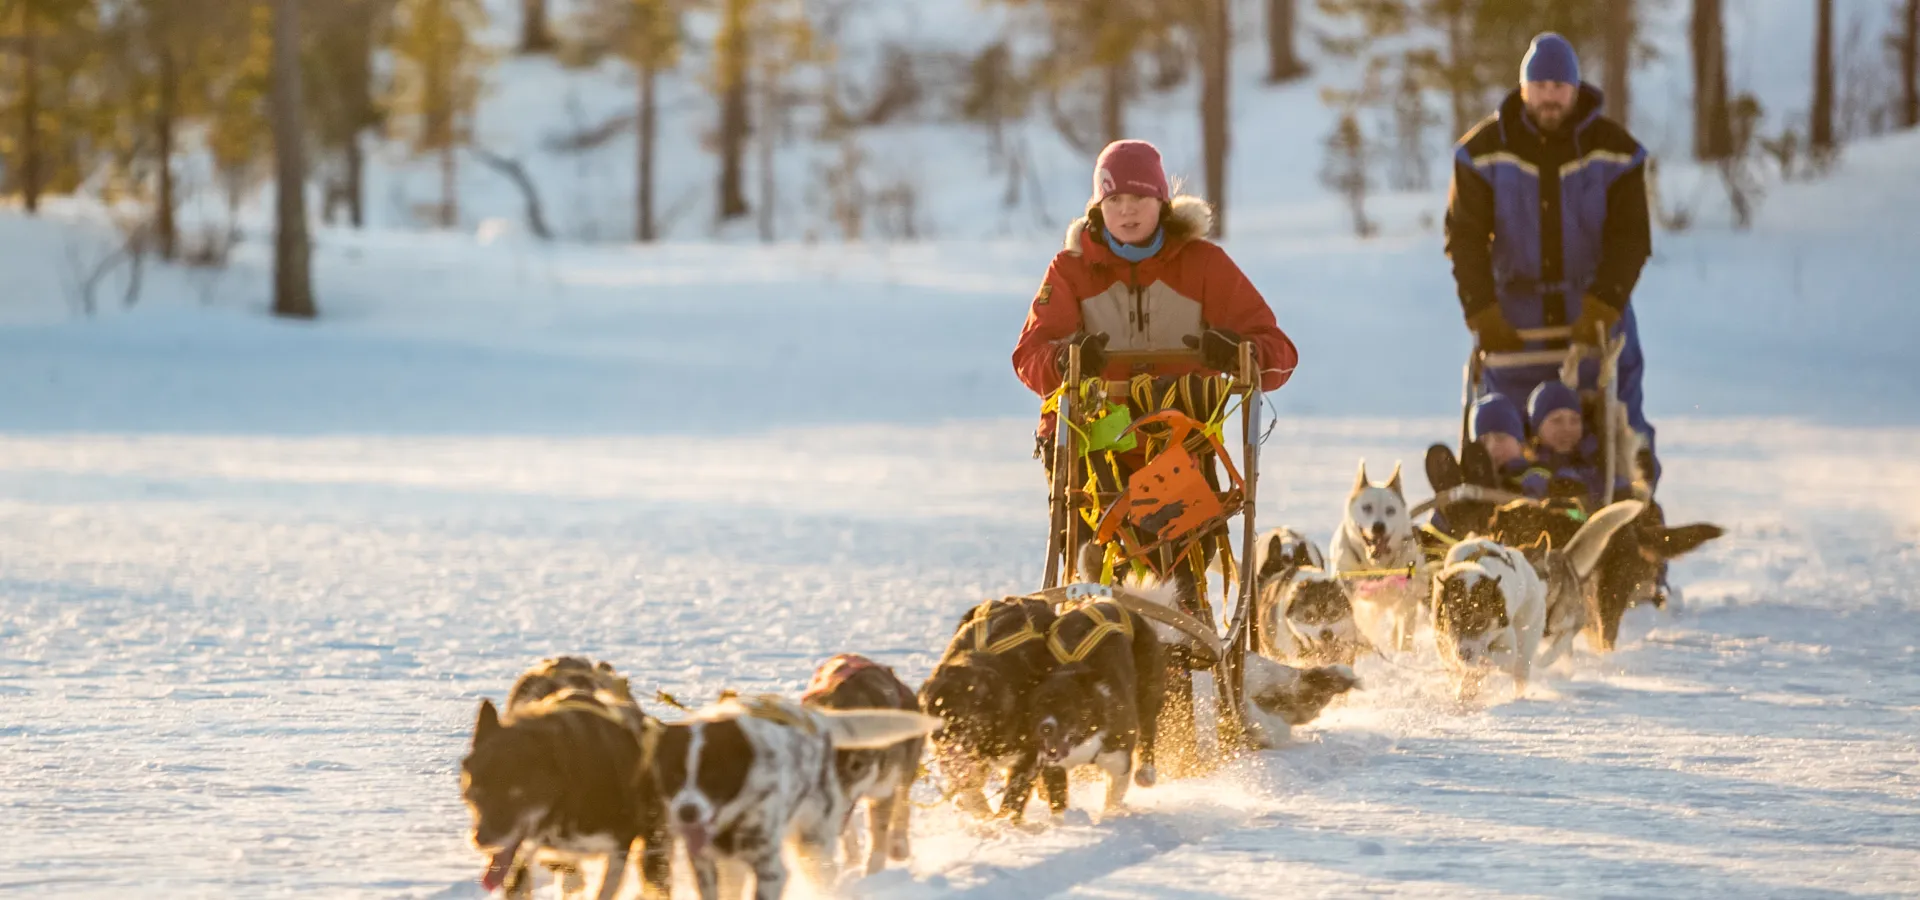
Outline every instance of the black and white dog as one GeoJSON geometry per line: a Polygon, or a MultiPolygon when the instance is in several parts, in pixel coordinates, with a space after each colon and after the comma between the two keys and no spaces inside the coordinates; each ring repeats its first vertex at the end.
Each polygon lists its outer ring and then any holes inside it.
{"type": "MultiPolygon", "coordinates": [[[[980,604],[965,615],[936,668],[919,693],[921,710],[942,719],[946,726],[933,738],[934,757],[951,797],[959,807],[982,817],[991,812],[984,790],[990,772],[1013,765],[1032,746],[1025,713],[1035,689],[1056,664],[1045,643],[1056,615],[1051,604],[1035,598],[1009,597],[980,604]]],[[[1066,779],[1047,774],[1044,785],[1048,793],[1065,803],[1066,779]]]]}
{"type": "Polygon", "coordinates": [[[608,866],[598,896],[610,900],[619,891],[634,841],[643,841],[641,872],[645,898],[666,898],[670,890],[670,845],[660,798],[647,774],[650,750],[662,727],[632,702],[625,683],[609,665],[572,657],[546,660],[522,675],[515,686],[504,718],[487,699],[480,706],[469,754],[462,762],[462,793],[474,819],[473,842],[490,856],[482,884],[488,891],[505,886],[508,896],[530,897],[532,888],[526,858],[536,859],[564,876],[568,894],[579,888],[579,863],[586,857],[605,857],[608,866]]]}
{"type": "Polygon", "coordinates": [[[790,841],[815,884],[831,890],[836,878],[835,845],[845,829],[853,802],[835,764],[838,751],[881,749],[930,734],[940,726],[938,719],[920,713],[896,710],[826,710],[771,696],[725,699],[663,729],[654,758],[655,782],[667,805],[669,829],[686,847],[701,900],[719,898],[721,864],[752,871],[755,900],[779,900],[789,877],[781,854],[790,841]]]}
{"type": "Polygon", "coordinates": [[[1269,659],[1317,664],[1352,665],[1359,652],[1369,646],[1354,619],[1352,599],[1343,581],[1326,571],[1324,555],[1312,540],[1290,529],[1279,528],[1262,535],[1256,547],[1257,569],[1260,578],[1258,652],[1269,659]]]}
{"type": "MultiPolygon", "coordinates": [[[[927,742],[924,737],[915,737],[881,750],[836,750],[836,762],[841,782],[854,802],[866,801],[869,841],[865,872],[872,875],[884,869],[888,858],[903,862],[910,857],[911,788],[917,777],[919,764],[927,742]]],[[[831,658],[818,668],[801,700],[806,705],[829,709],[890,709],[917,712],[920,708],[914,691],[889,668],[857,654],[841,654],[831,658]]],[[[849,865],[858,853],[855,830],[849,827],[843,834],[843,847],[849,865]]]]}
{"type": "MultiPolygon", "coordinates": [[[[1052,623],[1045,643],[1057,666],[1035,689],[1028,714],[1030,741],[1011,770],[1000,814],[1019,822],[1038,774],[1049,772],[1055,785],[1064,783],[1070,770],[1090,763],[1099,766],[1109,777],[1104,809],[1110,812],[1121,809],[1130,781],[1146,788],[1155,784],[1154,753],[1158,719],[1165,694],[1165,660],[1160,640],[1150,622],[1109,599],[1087,599],[1068,604],[1052,623]]],[[[1049,791],[1049,805],[1056,814],[1067,807],[1066,793],[1049,791]]]]}

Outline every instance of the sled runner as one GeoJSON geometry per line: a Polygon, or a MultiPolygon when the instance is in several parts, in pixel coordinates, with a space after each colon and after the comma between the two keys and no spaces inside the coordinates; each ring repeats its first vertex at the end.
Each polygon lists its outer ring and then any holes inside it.
{"type": "MultiPolygon", "coordinates": [[[[1246,656],[1252,652],[1259,584],[1253,561],[1260,428],[1259,374],[1251,343],[1241,345],[1238,371],[1230,375],[1138,376],[1122,382],[1083,376],[1078,346],[1068,348],[1063,385],[1042,407],[1052,426],[1040,449],[1048,469],[1051,519],[1043,589],[1035,595],[1056,603],[1095,590],[1150,620],[1173,628],[1194,639],[1180,654],[1182,683],[1171,685],[1171,694],[1191,696],[1191,672],[1212,669],[1221,711],[1217,725],[1220,750],[1231,753],[1249,745],[1241,716],[1246,656]],[[1164,606],[1124,588],[1128,575],[1181,585],[1181,609],[1164,606]],[[1216,555],[1232,612],[1223,634],[1207,598],[1207,575],[1216,555]],[[1242,437],[1237,463],[1221,436],[1237,402],[1242,437]],[[1232,547],[1231,527],[1237,519],[1241,530],[1237,558],[1232,547]]],[[[1109,353],[1109,362],[1124,365],[1201,362],[1197,351],[1109,353]]]]}

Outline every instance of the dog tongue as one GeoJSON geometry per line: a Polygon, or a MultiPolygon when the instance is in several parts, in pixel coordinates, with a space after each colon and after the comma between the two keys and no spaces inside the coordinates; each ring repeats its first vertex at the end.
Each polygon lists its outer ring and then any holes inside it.
{"type": "Polygon", "coordinates": [[[519,842],[517,840],[508,844],[493,855],[482,879],[482,885],[489,892],[499,889],[503,883],[513,864],[519,842]]]}

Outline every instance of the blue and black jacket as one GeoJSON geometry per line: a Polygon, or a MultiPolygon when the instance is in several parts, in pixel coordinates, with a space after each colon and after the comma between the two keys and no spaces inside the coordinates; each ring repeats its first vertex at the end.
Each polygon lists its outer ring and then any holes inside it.
{"type": "MultiPolygon", "coordinates": [[[[1468,317],[1498,302],[1508,322],[1518,328],[1563,326],[1577,319],[1585,295],[1624,311],[1652,247],[1645,177],[1646,151],[1620,124],[1601,116],[1602,92],[1582,83],[1567,122],[1555,133],[1543,134],[1526,115],[1518,89],[1509,95],[1496,113],[1476,125],[1457,145],[1446,222],[1446,251],[1452,262],[1461,304],[1468,317]]],[[[1533,347],[1564,348],[1564,341],[1533,347]]]]}

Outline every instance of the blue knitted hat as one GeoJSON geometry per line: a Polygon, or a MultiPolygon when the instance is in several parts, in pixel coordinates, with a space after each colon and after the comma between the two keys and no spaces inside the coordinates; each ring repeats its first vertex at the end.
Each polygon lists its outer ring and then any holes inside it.
{"type": "Polygon", "coordinates": [[[1525,82],[1557,82],[1577,85],[1581,83],[1578,59],[1573,47],[1564,37],[1552,32],[1545,32],[1534,38],[1522,63],[1520,81],[1525,82]]]}
{"type": "Polygon", "coordinates": [[[1526,438],[1524,423],[1520,411],[1506,395],[1497,393],[1490,393],[1479,398],[1473,409],[1470,422],[1470,436],[1475,441],[1488,434],[1503,433],[1522,441],[1526,438]]]}
{"type": "Polygon", "coordinates": [[[1528,401],[1528,419],[1533,429],[1537,432],[1549,414],[1559,409],[1570,409],[1577,413],[1581,412],[1581,404],[1577,393],[1571,388],[1556,380],[1550,380],[1540,384],[1531,394],[1528,401]]]}

